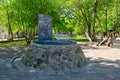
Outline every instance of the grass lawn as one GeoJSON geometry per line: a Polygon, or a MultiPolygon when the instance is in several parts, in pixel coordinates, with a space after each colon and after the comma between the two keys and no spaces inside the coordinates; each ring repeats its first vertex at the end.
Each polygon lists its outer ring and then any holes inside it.
{"type": "MultiPolygon", "coordinates": [[[[21,40],[23,41],[18,41],[8,42],[10,41],[6,42],[8,41],[4,42],[6,41],[0,42],[0,47],[13,46],[26,46],[27,45],[25,41],[26,40],[21,40]]],[[[85,36],[81,35],[71,35],[72,38],[77,41],[88,41],[88,40],[85,36]]],[[[53,36],[53,40],[57,40],[54,38],[53,36]]]]}
{"type": "Polygon", "coordinates": [[[77,41],[88,41],[88,39],[83,35],[71,35],[72,38],[77,41]]]}
{"type": "Polygon", "coordinates": [[[23,40],[24,41],[19,41],[7,42],[0,42],[0,47],[13,46],[26,46],[26,42],[23,40]]]}

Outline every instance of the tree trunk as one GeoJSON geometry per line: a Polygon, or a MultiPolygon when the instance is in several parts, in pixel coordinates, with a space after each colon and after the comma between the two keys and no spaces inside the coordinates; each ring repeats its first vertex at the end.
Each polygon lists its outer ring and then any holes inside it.
{"type": "Polygon", "coordinates": [[[102,39],[104,40],[100,41],[98,45],[105,45],[106,41],[107,42],[111,35],[110,31],[108,35],[105,39],[102,39]]]}
{"type": "Polygon", "coordinates": [[[88,34],[91,39],[91,24],[92,23],[88,22],[88,34]]]}
{"type": "Polygon", "coordinates": [[[109,32],[108,36],[106,36],[108,37],[104,39],[97,45],[103,45],[112,46],[114,41],[115,41],[117,37],[120,37],[120,29],[119,31],[115,31],[109,32]],[[111,40],[110,38],[111,36],[111,40]],[[110,40],[109,41],[109,39],[110,39],[110,40]],[[105,44],[106,43],[108,44],[105,44]]]}
{"type": "Polygon", "coordinates": [[[106,34],[107,32],[107,7],[106,9],[106,34]]]}
{"type": "Polygon", "coordinates": [[[86,37],[88,38],[90,46],[92,43],[93,43],[91,37],[90,38],[89,33],[86,32],[84,26],[84,20],[82,23],[82,27],[84,31],[86,37]]]}
{"type": "Polygon", "coordinates": [[[96,22],[95,15],[96,13],[94,11],[94,19],[93,30],[93,36],[95,33],[95,20],[96,22]]]}
{"type": "Polygon", "coordinates": [[[96,14],[96,17],[98,21],[100,28],[100,32],[101,36],[100,41],[102,41],[104,36],[103,30],[102,27],[101,22],[98,16],[96,14]]]}
{"type": "Polygon", "coordinates": [[[108,7],[107,1],[105,2],[106,6],[106,10],[105,8],[106,14],[106,34],[108,30],[107,29],[107,18],[108,20],[107,16],[108,18],[107,12],[108,14],[107,5],[108,7]]]}
{"type": "Polygon", "coordinates": [[[8,24],[9,35],[10,39],[8,40],[13,41],[13,34],[10,21],[10,16],[8,11],[8,7],[6,11],[7,12],[7,16],[8,24]]]}
{"type": "Polygon", "coordinates": [[[109,46],[113,45],[113,43],[116,39],[116,38],[120,37],[120,30],[116,31],[111,32],[111,36],[112,34],[113,36],[109,42],[108,42],[107,46],[109,46]]]}

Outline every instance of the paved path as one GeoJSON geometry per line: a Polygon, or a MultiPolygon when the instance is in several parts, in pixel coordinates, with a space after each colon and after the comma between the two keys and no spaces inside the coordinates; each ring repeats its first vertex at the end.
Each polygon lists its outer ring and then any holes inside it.
{"type": "Polygon", "coordinates": [[[88,59],[88,65],[80,69],[80,73],[79,74],[65,75],[54,75],[48,76],[46,73],[45,75],[41,74],[41,72],[34,70],[35,69],[31,70],[21,71],[17,69],[13,68],[10,66],[10,62],[13,56],[23,54],[26,52],[26,48],[22,47],[5,47],[6,48],[0,47],[0,80],[120,80],[120,42],[118,45],[118,43],[113,46],[115,47],[97,47],[93,45],[94,46],[88,47],[82,47],[85,54],[88,59]]]}

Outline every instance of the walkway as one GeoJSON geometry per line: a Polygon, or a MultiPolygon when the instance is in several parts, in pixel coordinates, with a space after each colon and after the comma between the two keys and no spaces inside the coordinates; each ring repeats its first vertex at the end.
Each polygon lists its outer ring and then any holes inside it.
{"type": "Polygon", "coordinates": [[[26,53],[26,48],[22,47],[16,47],[18,46],[10,47],[0,47],[0,80],[120,80],[120,44],[118,40],[117,44],[116,42],[113,47],[107,47],[103,46],[99,47],[94,46],[94,45],[90,47],[82,46],[83,50],[85,54],[88,59],[88,65],[80,69],[80,74],[64,75],[54,75],[48,76],[46,73],[45,75],[41,74],[42,73],[38,71],[33,69],[24,71],[20,71],[16,69],[11,67],[10,62],[13,56],[18,55],[20,55],[26,53]]]}

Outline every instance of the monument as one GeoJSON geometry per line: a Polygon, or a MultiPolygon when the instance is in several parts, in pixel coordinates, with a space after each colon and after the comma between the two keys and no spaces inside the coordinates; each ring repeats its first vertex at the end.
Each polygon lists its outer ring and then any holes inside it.
{"type": "Polygon", "coordinates": [[[52,40],[52,17],[47,15],[39,14],[38,17],[39,21],[38,19],[38,33],[39,31],[38,35],[38,39],[39,41],[44,40],[52,40]]]}
{"type": "Polygon", "coordinates": [[[38,34],[38,40],[36,40],[32,42],[31,43],[28,49],[28,52],[23,56],[22,61],[25,65],[31,67],[36,68],[41,70],[52,71],[56,73],[56,72],[61,73],[59,72],[67,74],[68,73],[74,73],[80,68],[86,64],[86,59],[84,54],[79,44],[77,44],[73,41],[69,40],[52,40],[52,17],[47,15],[41,14],[39,14],[38,17],[39,17],[38,24],[39,29],[38,34]]]}

